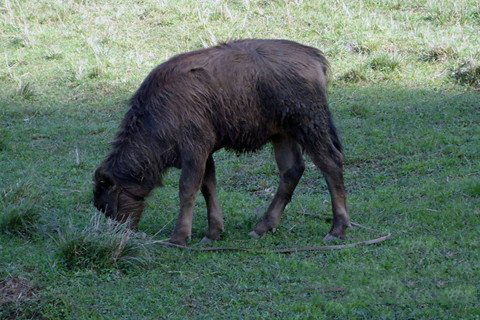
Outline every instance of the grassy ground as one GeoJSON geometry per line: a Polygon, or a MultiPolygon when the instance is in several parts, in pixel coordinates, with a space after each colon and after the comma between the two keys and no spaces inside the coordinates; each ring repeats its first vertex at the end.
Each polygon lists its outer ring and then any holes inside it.
{"type": "MultiPolygon", "coordinates": [[[[0,7],[0,318],[81,319],[85,318],[128,319],[234,318],[397,319],[479,319],[480,313],[479,241],[480,237],[480,35],[480,6],[477,0],[341,1],[190,1],[4,0],[0,7]],[[174,54],[234,38],[250,37],[287,38],[321,48],[331,61],[333,73],[330,91],[331,107],[343,137],[346,156],[346,181],[352,220],[394,234],[392,239],[380,245],[336,252],[277,255],[195,253],[157,247],[151,240],[168,238],[178,209],[178,171],[169,172],[165,187],[152,195],[140,226],[148,239],[129,238],[125,231],[116,232],[97,219],[92,225],[91,182],[92,172],[108,151],[108,146],[127,107],[126,101],[152,67],[174,54]]],[[[278,231],[255,242],[246,235],[268,204],[278,180],[270,146],[255,155],[238,156],[221,151],[216,154],[220,201],[225,214],[227,232],[219,245],[267,249],[286,246],[319,244],[329,225],[306,214],[330,215],[329,197],[322,177],[310,162],[278,231]]],[[[206,212],[203,199],[199,198],[194,222],[193,243],[200,240],[206,228],[206,212]]],[[[350,230],[346,243],[375,236],[365,231],[350,230]]]]}

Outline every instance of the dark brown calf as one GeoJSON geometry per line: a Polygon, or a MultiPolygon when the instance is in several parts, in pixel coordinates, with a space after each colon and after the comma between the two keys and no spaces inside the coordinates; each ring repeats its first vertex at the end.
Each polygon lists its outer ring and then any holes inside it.
{"type": "Polygon", "coordinates": [[[130,219],[133,229],[137,226],[144,208],[144,200],[156,186],[161,185],[162,175],[168,167],[181,168],[180,187],[180,213],[170,241],[177,244],[185,244],[191,233],[193,208],[196,194],[200,189],[206,201],[208,214],[208,231],[204,241],[218,240],[224,229],[223,217],[216,194],[215,164],[212,155],[216,150],[224,148],[238,152],[255,151],[267,143],[272,142],[280,175],[279,187],[265,215],[249,235],[258,237],[277,227],[282,213],[304,171],[302,149],[306,152],[325,176],[332,199],[333,223],[326,240],[336,237],[343,238],[350,223],[347,211],[343,174],[343,159],[342,148],[328,108],[326,93],[327,60],[317,49],[286,40],[240,40],[209,48],[177,55],[154,69],[144,81],[131,100],[131,107],[122,122],[111,152],[95,172],[94,202],[96,207],[110,217],[122,222],[130,219]]]}

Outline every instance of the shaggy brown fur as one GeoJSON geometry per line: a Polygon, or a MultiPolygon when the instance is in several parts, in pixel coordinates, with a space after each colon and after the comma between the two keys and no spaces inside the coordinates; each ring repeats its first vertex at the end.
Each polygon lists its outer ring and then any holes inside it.
{"type": "Polygon", "coordinates": [[[94,203],[97,208],[119,221],[131,220],[135,229],[144,209],[144,200],[155,187],[161,185],[162,175],[168,167],[181,168],[180,187],[180,213],[170,241],[177,244],[185,244],[191,233],[193,204],[199,189],[206,199],[209,226],[205,241],[218,239],[224,230],[223,218],[216,194],[215,167],[212,155],[216,150],[223,148],[237,152],[255,151],[267,143],[272,142],[280,174],[280,184],[272,202],[265,215],[249,235],[257,237],[276,229],[282,213],[304,171],[302,151],[305,150],[325,176],[332,199],[333,223],[327,238],[336,237],[343,238],[350,223],[347,211],[343,178],[343,159],[342,148],[327,105],[326,89],[328,62],[319,50],[287,40],[236,40],[209,48],[177,55],[154,69],[143,82],[131,100],[131,107],[122,122],[111,152],[95,172],[94,203]]]}

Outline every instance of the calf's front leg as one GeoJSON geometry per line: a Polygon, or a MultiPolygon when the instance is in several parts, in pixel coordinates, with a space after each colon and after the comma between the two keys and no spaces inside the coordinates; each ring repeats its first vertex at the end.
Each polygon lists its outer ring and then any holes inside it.
{"type": "Polygon", "coordinates": [[[174,244],[185,245],[188,238],[190,240],[192,229],[193,207],[195,202],[196,195],[200,189],[205,171],[206,157],[199,158],[197,154],[196,157],[191,156],[183,157],[181,165],[181,173],[179,187],[180,211],[176,225],[169,241],[174,244]]]}
{"type": "Polygon", "coordinates": [[[208,243],[212,241],[219,240],[221,235],[224,230],[224,223],[223,216],[216,193],[216,188],[215,167],[214,160],[212,155],[210,155],[207,160],[206,165],[205,172],[202,184],[201,190],[206,202],[207,208],[208,224],[208,228],[207,235],[202,239],[201,243],[208,243]]]}

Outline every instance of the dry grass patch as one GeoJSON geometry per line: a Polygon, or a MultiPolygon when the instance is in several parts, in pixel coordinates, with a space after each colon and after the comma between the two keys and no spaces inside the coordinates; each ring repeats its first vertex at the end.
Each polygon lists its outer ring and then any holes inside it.
{"type": "Polygon", "coordinates": [[[111,220],[105,219],[101,214],[94,214],[89,225],[80,231],[71,226],[68,230],[59,231],[59,236],[57,240],[57,256],[67,269],[92,269],[97,270],[116,269],[125,270],[131,267],[142,267],[151,264],[153,260],[154,241],[138,234],[127,228],[128,222],[121,224],[116,223],[111,220]]]}

